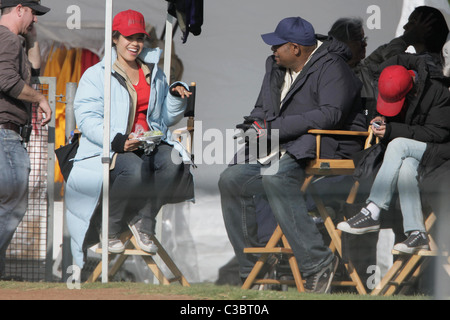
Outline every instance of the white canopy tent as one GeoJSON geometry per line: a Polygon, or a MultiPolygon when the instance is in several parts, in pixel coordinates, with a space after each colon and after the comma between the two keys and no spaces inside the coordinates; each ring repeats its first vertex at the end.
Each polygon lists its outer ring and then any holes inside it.
{"type": "MultiPolygon", "coordinates": [[[[260,34],[273,31],[283,17],[298,15],[310,21],[314,26],[317,33],[326,34],[334,21],[340,17],[359,16],[366,22],[365,31],[369,39],[367,53],[369,54],[378,46],[388,42],[401,32],[401,27],[406,23],[405,19],[415,6],[425,4],[439,8],[449,17],[450,9],[447,0],[407,0],[401,1],[379,0],[319,0],[312,2],[304,0],[226,0],[206,0],[204,6],[204,21],[202,34],[197,37],[190,34],[186,43],[182,45],[179,31],[174,38],[177,55],[182,59],[184,66],[183,82],[194,81],[198,83],[196,110],[195,154],[198,167],[194,172],[196,184],[196,203],[167,208],[164,229],[170,238],[168,242],[173,249],[174,259],[183,271],[188,269],[188,280],[192,282],[213,281],[217,278],[217,270],[234,256],[223,225],[217,186],[218,179],[232,154],[223,153],[220,157],[211,145],[221,139],[225,147],[226,129],[233,129],[252,108],[257,97],[264,72],[264,61],[271,52],[269,47],[262,42],[260,34]]],[[[70,47],[84,47],[102,55],[104,51],[105,37],[105,0],[43,0],[42,4],[52,9],[47,15],[39,17],[38,34],[40,42],[50,44],[55,40],[70,47]]],[[[143,13],[147,22],[155,26],[158,35],[162,34],[166,21],[167,2],[163,0],[128,0],[124,1],[113,1],[112,14],[129,9],[137,10],[143,13]]]]}

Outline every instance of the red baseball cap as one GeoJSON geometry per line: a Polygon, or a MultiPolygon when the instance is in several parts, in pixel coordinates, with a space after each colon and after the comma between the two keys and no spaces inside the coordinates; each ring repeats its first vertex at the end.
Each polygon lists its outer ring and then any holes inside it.
{"type": "Polygon", "coordinates": [[[112,31],[117,31],[121,34],[126,37],[136,34],[144,34],[149,36],[145,29],[145,20],[143,15],[139,12],[132,10],[126,10],[119,13],[114,17],[112,27],[112,31]]]}
{"type": "Polygon", "coordinates": [[[394,65],[385,68],[382,72],[379,79],[378,86],[379,93],[377,103],[377,111],[382,115],[389,117],[395,116],[399,114],[403,107],[407,93],[413,88],[413,78],[415,75],[414,71],[408,70],[404,67],[399,65],[394,65]]]}

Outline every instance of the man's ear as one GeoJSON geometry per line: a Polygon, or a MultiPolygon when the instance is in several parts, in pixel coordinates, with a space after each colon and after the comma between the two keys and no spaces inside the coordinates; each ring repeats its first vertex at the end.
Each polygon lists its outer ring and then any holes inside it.
{"type": "Polygon", "coordinates": [[[295,54],[297,57],[301,56],[302,50],[300,45],[296,44],[292,44],[293,49],[295,54]]]}
{"type": "Polygon", "coordinates": [[[17,17],[21,17],[23,16],[24,8],[20,3],[19,5],[18,5],[13,9],[15,10],[17,15],[19,16],[17,17]]]}

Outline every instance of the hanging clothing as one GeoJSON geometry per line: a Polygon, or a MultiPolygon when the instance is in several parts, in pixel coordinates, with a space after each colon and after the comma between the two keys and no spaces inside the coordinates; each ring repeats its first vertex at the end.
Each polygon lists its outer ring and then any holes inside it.
{"type": "Polygon", "coordinates": [[[182,38],[184,44],[187,40],[189,33],[191,33],[195,36],[201,35],[201,29],[203,22],[203,0],[167,0],[169,3],[168,13],[177,18],[180,28],[183,33],[183,37],[182,38]]]}
{"type": "Polygon", "coordinates": [[[88,68],[100,62],[100,57],[99,59],[98,55],[87,49],[82,49],[81,68],[80,73],[81,71],[81,77],[88,68]]]}
{"type": "MultiPolygon", "coordinates": [[[[56,96],[62,96],[63,98],[57,100],[55,114],[55,146],[58,147],[66,144],[65,125],[65,105],[66,86],[68,82],[78,83],[80,80],[82,75],[86,69],[98,63],[99,59],[97,55],[86,49],[76,48],[68,49],[62,45],[57,46],[53,45],[48,56],[48,59],[43,74],[46,77],[56,77],[57,81],[56,88],[56,96]]],[[[59,165],[55,165],[55,177],[54,181],[63,183],[64,179],[60,171],[59,165]]]]}

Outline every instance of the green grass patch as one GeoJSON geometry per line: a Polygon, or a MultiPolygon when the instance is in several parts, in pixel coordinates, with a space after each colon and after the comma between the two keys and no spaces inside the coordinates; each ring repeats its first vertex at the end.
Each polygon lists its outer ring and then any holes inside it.
{"type": "MultiPolygon", "coordinates": [[[[177,284],[173,284],[168,286],[138,283],[120,282],[111,282],[104,284],[98,281],[97,283],[81,284],[81,291],[94,290],[120,290],[122,294],[145,295],[161,295],[169,298],[172,297],[183,296],[193,300],[237,300],[241,301],[270,300],[430,300],[432,297],[424,296],[402,296],[398,295],[390,297],[373,297],[369,295],[361,295],[350,293],[317,294],[299,293],[293,288],[286,291],[277,291],[265,290],[261,291],[253,290],[243,290],[238,287],[232,286],[220,286],[208,283],[194,284],[189,287],[183,287],[177,284]]],[[[50,283],[42,282],[38,283],[18,282],[5,281],[0,283],[0,290],[5,289],[24,291],[39,290],[61,290],[61,295],[68,289],[66,283],[50,283]]]]}

